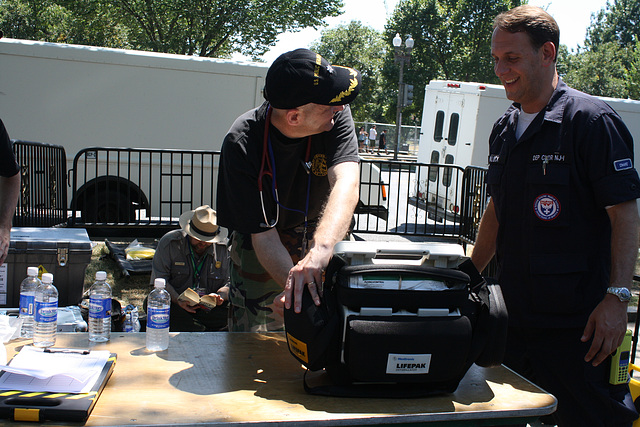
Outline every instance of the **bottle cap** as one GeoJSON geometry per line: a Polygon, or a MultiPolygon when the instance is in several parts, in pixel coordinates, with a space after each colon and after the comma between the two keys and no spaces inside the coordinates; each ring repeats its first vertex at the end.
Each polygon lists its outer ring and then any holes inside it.
{"type": "Polygon", "coordinates": [[[38,267],[33,267],[33,266],[27,268],[27,275],[30,276],[37,276],[38,274],[38,267]]]}
{"type": "Polygon", "coordinates": [[[163,278],[156,278],[154,282],[154,287],[157,288],[161,288],[161,289],[165,288],[165,279],[163,278]]]}
{"type": "Polygon", "coordinates": [[[102,281],[106,280],[107,276],[107,273],[104,271],[97,271],[95,275],[95,279],[101,281],[102,281]]]}
{"type": "Polygon", "coordinates": [[[42,282],[48,284],[53,283],[53,274],[49,273],[43,273],[42,276],[42,282]]]}

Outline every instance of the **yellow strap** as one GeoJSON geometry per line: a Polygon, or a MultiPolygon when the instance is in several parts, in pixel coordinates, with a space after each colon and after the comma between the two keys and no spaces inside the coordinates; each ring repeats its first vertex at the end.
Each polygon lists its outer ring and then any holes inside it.
{"type": "Polygon", "coordinates": [[[39,409],[25,408],[14,408],[14,421],[21,421],[36,422],[40,421],[39,409]]]}

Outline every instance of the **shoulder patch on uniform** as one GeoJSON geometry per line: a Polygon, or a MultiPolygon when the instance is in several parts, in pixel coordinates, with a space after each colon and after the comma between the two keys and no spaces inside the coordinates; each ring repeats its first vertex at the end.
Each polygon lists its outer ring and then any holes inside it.
{"type": "Polygon", "coordinates": [[[631,169],[633,166],[632,162],[630,158],[626,158],[626,159],[617,160],[613,162],[613,164],[615,171],[621,171],[631,169]]]}

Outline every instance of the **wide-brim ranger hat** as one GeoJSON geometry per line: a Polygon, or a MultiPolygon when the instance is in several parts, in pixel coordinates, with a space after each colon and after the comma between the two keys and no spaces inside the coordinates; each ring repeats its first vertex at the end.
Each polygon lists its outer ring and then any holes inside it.
{"type": "Polygon", "coordinates": [[[217,215],[215,210],[211,209],[209,205],[204,205],[192,210],[185,212],[180,216],[179,221],[180,227],[189,235],[203,242],[214,243],[222,242],[227,238],[228,234],[227,230],[217,224],[217,215]]]}
{"type": "Polygon", "coordinates": [[[357,70],[347,67],[332,65],[318,54],[308,49],[301,48],[280,55],[273,63],[268,70],[265,81],[264,96],[274,108],[283,109],[289,109],[296,108],[309,103],[324,105],[344,105],[352,102],[358,94],[361,86],[361,75],[357,70]]]}

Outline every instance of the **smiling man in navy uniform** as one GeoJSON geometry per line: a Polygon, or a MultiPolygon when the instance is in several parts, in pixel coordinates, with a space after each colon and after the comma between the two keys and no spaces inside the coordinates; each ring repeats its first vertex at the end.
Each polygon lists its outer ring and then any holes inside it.
{"type": "Polygon", "coordinates": [[[563,426],[630,425],[637,416],[626,384],[609,385],[610,354],[621,344],[627,325],[627,308],[638,246],[638,213],[636,200],[640,195],[640,182],[633,166],[633,139],[619,116],[604,102],[570,88],[560,79],[556,70],[559,30],[556,21],[540,8],[524,5],[501,14],[495,20],[491,46],[495,72],[505,87],[507,98],[515,102],[495,124],[491,134],[487,184],[491,199],[481,221],[472,259],[478,270],[483,270],[495,253],[498,263],[498,275],[509,313],[509,333],[505,364],[558,397],[558,408],[551,421],[563,426]]]}

